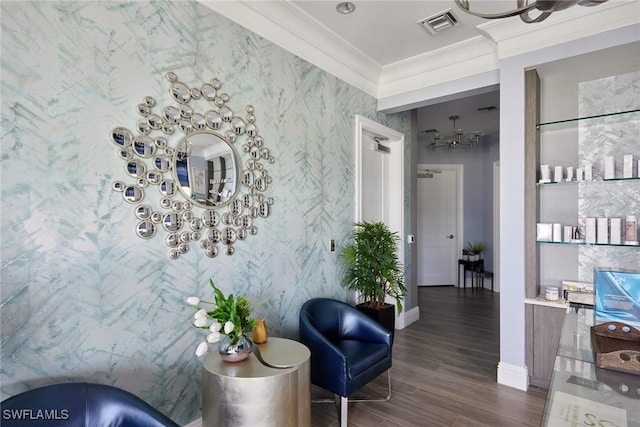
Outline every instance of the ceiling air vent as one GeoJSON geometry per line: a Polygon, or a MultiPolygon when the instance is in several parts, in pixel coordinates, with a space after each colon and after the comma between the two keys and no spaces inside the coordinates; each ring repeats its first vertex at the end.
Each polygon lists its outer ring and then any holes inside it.
{"type": "Polygon", "coordinates": [[[452,27],[459,22],[458,20],[450,9],[417,21],[417,24],[424,28],[426,30],[433,35],[439,32],[447,29],[452,27]]]}

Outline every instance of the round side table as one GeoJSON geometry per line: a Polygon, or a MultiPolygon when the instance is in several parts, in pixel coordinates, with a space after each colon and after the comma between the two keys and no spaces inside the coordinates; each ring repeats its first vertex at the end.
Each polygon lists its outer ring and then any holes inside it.
{"type": "Polygon", "coordinates": [[[203,392],[202,399],[203,427],[221,427],[225,426],[244,427],[310,427],[310,353],[306,346],[293,340],[275,337],[269,337],[266,343],[255,345],[253,353],[245,361],[233,363],[223,361],[217,352],[208,353],[203,362],[203,392]]]}

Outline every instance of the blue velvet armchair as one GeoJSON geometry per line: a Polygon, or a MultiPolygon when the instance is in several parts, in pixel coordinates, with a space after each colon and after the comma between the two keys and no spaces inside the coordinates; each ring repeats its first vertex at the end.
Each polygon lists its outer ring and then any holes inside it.
{"type": "Polygon", "coordinates": [[[98,427],[106,426],[131,427],[180,427],[178,425],[138,397],[124,390],[112,386],[86,383],[61,383],[37,388],[19,394],[2,401],[0,414],[1,420],[0,424],[4,427],[20,426],[25,427],[98,427]]]}
{"type": "Polygon", "coordinates": [[[324,298],[316,298],[303,303],[299,317],[300,341],[311,350],[311,382],[316,385],[340,397],[340,427],[347,427],[347,412],[349,396],[383,373],[387,372],[388,395],[379,399],[351,399],[352,402],[373,401],[386,401],[390,399],[391,389],[389,370],[392,365],[392,349],[393,337],[392,333],[352,306],[340,301],[324,298]]]}

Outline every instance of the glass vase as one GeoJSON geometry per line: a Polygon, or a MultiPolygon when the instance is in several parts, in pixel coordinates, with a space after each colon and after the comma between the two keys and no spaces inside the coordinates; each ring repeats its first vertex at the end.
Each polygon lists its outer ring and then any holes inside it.
{"type": "Polygon", "coordinates": [[[253,344],[250,338],[244,335],[237,337],[231,337],[227,335],[222,335],[218,349],[221,359],[228,362],[239,362],[248,358],[252,351],[253,344]]]}

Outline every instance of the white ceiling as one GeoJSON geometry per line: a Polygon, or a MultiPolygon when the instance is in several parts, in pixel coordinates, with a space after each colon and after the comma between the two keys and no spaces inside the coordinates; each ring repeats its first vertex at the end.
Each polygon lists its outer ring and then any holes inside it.
{"type": "MultiPolygon", "coordinates": [[[[232,1],[198,0],[219,13],[375,97],[382,103],[397,103],[396,99],[444,82],[451,82],[462,92],[460,83],[471,76],[485,75],[488,82],[482,93],[455,102],[449,96],[441,106],[439,117],[427,122],[419,121],[418,130],[430,128],[447,129],[451,126],[448,116],[461,115],[460,124],[468,130],[476,130],[471,123],[481,123],[485,134],[497,132],[499,113],[482,113],[482,120],[475,117],[476,106],[493,99],[497,108],[497,72],[500,58],[515,55],[610,29],[640,22],[640,2],[636,0],[612,0],[594,7],[577,6],[555,13],[542,23],[526,24],[516,17],[497,20],[479,19],[460,10],[453,0],[352,0],[356,7],[353,13],[344,16],[336,11],[337,0],[238,0],[232,1]],[[433,36],[418,25],[417,21],[450,9],[458,20],[458,24],[433,36]],[[497,46],[499,39],[504,47],[499,53],[497,46]]],[[[516,0],[470,0],[472,10],[484,12],[506,11],[516,8],[516,0]]],[[[389,108],[381,105],[382,110],[393,111],[393,105],[389,108]]]]}
{"type": "MultiPolygon", "coordinates": [[[[291,1],[294,7],[307,14],[349,44],[360,51],[381,67],[478,36],[483,34],[475,27],[486,20],[468,14],[459,9],[452,0],[408,1],[397,0],[377,1],[353,1],[356,6],[355,11],[347,15],[340,14],[336,10],[337,1],[301,0],[303,1],[291,1]],[[450,9],[458,20],[458,24],[433,35],[416,23],[418,21],[450,9]]],[[[502,9],[516,5],[514,0],[504,1],[484,1],[502,9]]]]}

